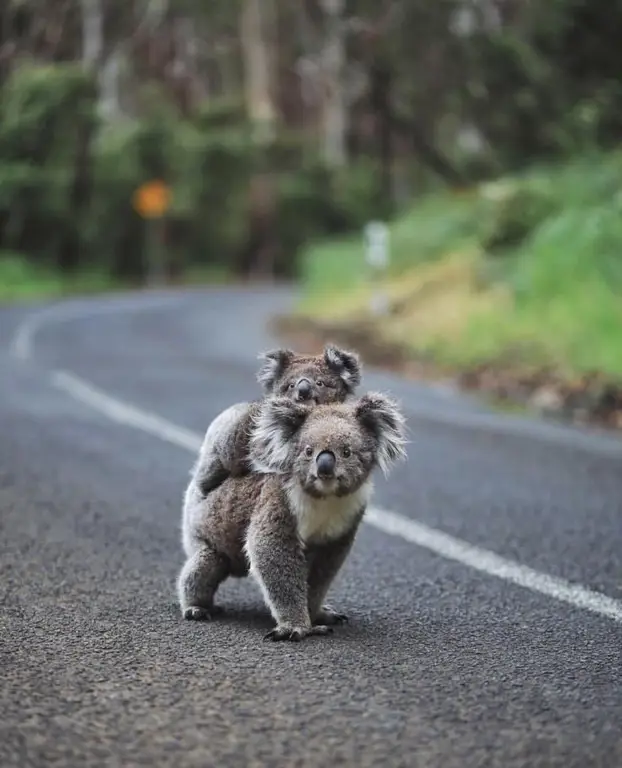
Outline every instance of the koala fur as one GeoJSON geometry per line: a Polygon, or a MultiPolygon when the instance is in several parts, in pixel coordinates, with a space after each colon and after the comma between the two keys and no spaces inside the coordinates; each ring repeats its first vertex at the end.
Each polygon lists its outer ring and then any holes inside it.
{"type": "MultiPolygon", "coordinates": [[[[266,397],[275,396],[286,396],[298,402],[306,402],[318,404],[343,402],[353,394],[361,379],[361,365],[358,356],[353,352],[342,350],[333,345],[326,345],[322,355],[310,356],[298,355],[287,349],[273,350],[262,355],[264,362],[257,375],[257,379],[262,386],[266,397]]],[[[224,410],[210,424],[205,435],[194,473],[203,497],[218,486],[229,476],[242,476],[251,471],[248,456],[250,434],[253,422],[262,400],[247,403],[238,403],[224,410]]]]}
{"type": "Polygon", "coordinates": [[[275,640],[300,640],[307,636],[332,632],[331,626],[347,619],[324,604],[325,595],[349,553],[372,492],[372,473],[377,466],[386,474],[394,461],[405,457],[404,418],[396,404],[383,394],[369,393],[347,403],[311,405],[282,397],[266,399],[259,407],[250,439],[251,475],[228,478],[204,500],[196,483],[189,483],[184,502],[182,540],[187,559],[178,577],[178,594],[182,614],[186,619],[207,620],[222,610],[214,605],[215,592],[226,577],[254,576],[277,625],[266,637],[275,640]]]}

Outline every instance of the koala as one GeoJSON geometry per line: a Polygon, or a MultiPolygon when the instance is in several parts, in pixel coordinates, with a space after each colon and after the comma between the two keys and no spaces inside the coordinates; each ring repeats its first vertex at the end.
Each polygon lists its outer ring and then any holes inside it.
{"type": "MultiPolygon", "coordinates": [[[[312,356],[298,355],[287,349],[274,350],[263,354],[264,363],[258,372],[257,379],[264,389],[264,397],[285,396],[295,401],[318,404],[343,402],[354,393],[361,380],[361,364],[357,353],[343,350],[329,344],[325,348],[322,355],[312,356]]],[[[251,471],[248,456],[250,430],[262,400],[247,403],[238,403],[224,410],[210,424],[206,432],[197,462],[197,467],[193,470],[203,497],[218,486],[229,476],[241,476],[251,471]]]]}
{"type": "Polygon", "coordinates": [[[393,462],[406,457],[404,418],[396,403],[382,394],[370,393],[347,402],[312,406],[283,396],[268,399],[260,404],[250,438],[250,461],[253,471],[246,476],[229,477],[204,500],[197,485],[190,482],[184,499],[182,540],[187,559],[178,577],[177,588],[182,616],[191,620],[208,620],[222,612],[213,602],[218,587],[226,578],[253,575],[276,624],[265,639],[297,641],[312,635],[325,635],[348,618],[324,603],[325,595],[349,554],[372,492],[372,475],[377,466],[386,475],[393,462]]]}

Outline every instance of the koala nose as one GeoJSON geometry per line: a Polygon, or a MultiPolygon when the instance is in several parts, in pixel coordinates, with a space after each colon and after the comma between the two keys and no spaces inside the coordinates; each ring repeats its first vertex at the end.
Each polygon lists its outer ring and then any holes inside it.
{"type": "Polygon", "coordinates": [[[322,478],[329,478],[333,476],[336,462],[335,455],[329,451],[323,451],[318,456],[316,460],[316,464],[318,476],[322,478]]]}
{"type": "Polygon", "coordinates": [[[305,378],[301,378],[297,384],[297,395],[299,400],[307,400],[311,398],[313,390],[311,382],[305,378]]]}

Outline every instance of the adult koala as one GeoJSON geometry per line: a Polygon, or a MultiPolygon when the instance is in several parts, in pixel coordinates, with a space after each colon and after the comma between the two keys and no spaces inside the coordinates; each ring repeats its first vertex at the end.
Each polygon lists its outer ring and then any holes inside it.
{"type": "Polygon", "coordinates": [[[183,544],[187,559],[178,578],[178,593],[182,614],[186,619],[207,620],[221,610],[214,606],[214,594],[224,578],[254,575],[277,626],[265,638],[298,641],[306,636],[331,633],[330,626],[346,619],[323,604],[326,593],[349,553],[372,492],[372,471],[378,466],[386,475],[393,461],[405,457],[405,421],[396,403],[381,394],[369,393],[347,403],[309,406],[284,397],[264,400],[256,417],[249,444],[254,474],[227,479],[204,500],[197,485],[191,482],[185,494],[183,517],[183,544]]]}
{"type": "MultiPolygon", "coordinates": [[[[343,402],[352,397],[361,380],[361,361],[356,353],[327,344],[321,355],[300,355],[288,349],[277,349],[262,354],[263,363],[257,374],[257,379],[264,391],[264,397],[285,396],[297,402],[319,404],[343,402]]],[[[254,420],[263,400],[235,404],[222,411],[210,424],[205,434],[193,475],[203,497],[215,489],[228,477],[237,477],[248,474],[251,470],[249,458],[250,434],[254,420]]]]}

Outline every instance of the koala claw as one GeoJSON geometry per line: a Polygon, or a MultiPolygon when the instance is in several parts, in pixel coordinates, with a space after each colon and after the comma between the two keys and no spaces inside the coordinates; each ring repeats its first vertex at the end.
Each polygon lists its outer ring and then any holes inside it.
{"type": "Polygon", "coordinates": [[[183,611],[183,619],[198,621],[208,621],[223,613],[223,609],[217,606],[213,606],[209,609],[204,607],[196,606],[190,606],[183,611]]]}
{"type": "Polygon", "coordinates": [[[300,642],[303,638],[314,635],[319,635],[324,636],[332,633],[333,629],[330,626],[320,625],[309,627],[281,625],[276,627],[264,636],[265,640],[269,639],[275,642],[286,640],[293,642],[300,642]]]}
{"type": "Polygon", "coordinates": [[[335,611],[328,606],[324,606],[317,614],[313,623],[320,625],[337,625],[349,622],[349,620],[347,615],[335,611]]]}

